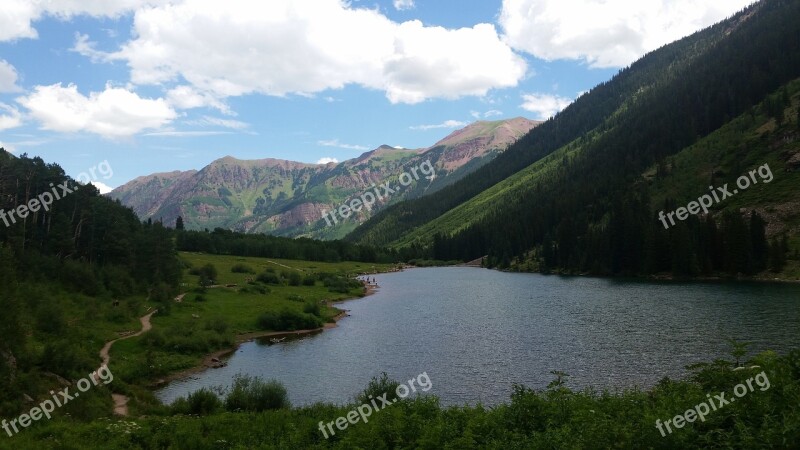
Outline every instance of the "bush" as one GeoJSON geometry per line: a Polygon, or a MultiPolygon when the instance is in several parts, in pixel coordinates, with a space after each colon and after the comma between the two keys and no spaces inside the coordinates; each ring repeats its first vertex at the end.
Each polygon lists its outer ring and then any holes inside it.
{"type": "Polygon", "coordinates": [[[198,276],[200,279],[200,285],[205,286],[214,284],[217,281],[218,273],[216,268],[213,264],[209,263],[199,268],[193,268],[188,271],[192,275],[198,276]]]}
{"type": "Polygon", "coordinates": [[[323,324],[319,318],[313,315],[286,309],[278,313],[270,312],[264,313],[257,318],[257,327],[262,330],[283,331],[290,331],[321,328],[323,324]]]}
{"type": "Polygon", "coordinates": [[[221,409],[223,404],[217,395],[209,389],[205,388],[201,388],[200,390],[193,392],[186,398],[181,397],[174,402],[172,406],[173,413],[184,414],[208,415],[213,414],[221,409]]]}
{"type": "Polygon", "coordinates": [[[257,276],[257,281],[267,284],[279,285],[282,284],[281,280],[279,276],[273,272],[265,271],[257,276]]]}
{"type": "Polygon", "coordinates": [[[206,321],[205,329],[214,331],[218,334],[224,334],[228,329],[228,324],[225,319],[220,317],[215,317],[217,318],[210,319],[206,321]]]}
{"type": "Polygon", "coordinates": [[[207,301],[207,298],[202,294],[197,294],[196,296],[195,294],[194,301],[197,302],[203,302],[207,301]]]}
{"type": "Polygon", "coordinates": [[[305,286],[314,286],[316,282],[316,277],[312,275],[308,275],[303,278],[302,284],[305,286]]]}
{"type": "Polygon", "coordinates": [[[386,398],[390,401],[398,398],[396,391],[399,385],[399,383],[389,378],[387,373],[383,372],[380,377],[373,377],[364,391],[355,398],[358,403],[369,403],[371,398],[378,398],[386,394],[388,394],[386,398]]]}
{"type": "Polygon", "coordinates": [[[303,311],[304,313],[311,314],[318,317],[321,317],[321,310],[320,303],[319,303],[315,301],[310,301],[305,304],[303,311]]]}
{"type": "Polygon", "coordinates": [[[247,265],[242,263],[237,263],[231,268],[231,272],[233,273],[237,273],[254,274],[256,273],[254,269],[247,265]]]}
{"type": "Polygon", "coordinates": [[[268,287],[256,284],[251,285],[247,286],[240,289],[239,292],[243,294],[260,294],[265,295],[270,293],[272,291],[268,287]]]}
{"type": "Polygon", "coordinates": [[[290,286],[300,286],[303,280],[303,279],[302,275],[298,272],[290,272],[288,275],[288,282],[290,286]]]}
{"type": "Polygon", "coordinates": [[[288,394],[284,386],[275,380],[265,381],[260,378],[241,375],[237,375],[234,379],[234,382],[230,392],[225,399],[225,408],[229,411],[241,411],[260,412],[268,410],[273,410],[285,408],[290,408],[290,403],[288,399],[288,394]]]}
{"type": "Polygon", "coordinates": [[[338,276],[330,276],[325,278],[323,282],[330,292],[341,293],[349,293],[352,289],[359,288],[363,286],[361,282],[357,280],[349,279],[344,277],[338,276]]]}

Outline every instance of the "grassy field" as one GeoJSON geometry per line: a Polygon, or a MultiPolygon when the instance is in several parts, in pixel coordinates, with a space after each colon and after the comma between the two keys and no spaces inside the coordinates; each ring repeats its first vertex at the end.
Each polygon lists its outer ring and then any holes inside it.
{"type": "MultiPolygon", "coordinates": [[[[329,303],[365,295],[364,288],[353,283],[346,292],[333,292],[320,278],[351,278],[361,273],[391,271],[395,266],[352,262],[331,263],[255,258],[188,253],[181,253],[181,258],[187,266],[181,291],[186,293],[180,302],[174,300],[167,303],[147,302],[141,306],[141,315],[146,314],[147,307],[160,310],[152,319],[153,330],[139,337],[117,342],[112,348],[110,368],[118,378],[115,388],[141,401],[144,413],[154,403],[151,395],[142,386],[151,384],[174,373],[199,366],[208,354],[233,347],[241,335],[258,332],[281,331],[285,330],[259,328],[258,319],[262,314],[289,311],[302,316],[308,305],[319,305],[319,323],[330,322],[340,312],[329,303]],[[205,290],[199,287],[200,277],[189,273],[191,268],[202,267],[209,264],[213,265],[217,270],[216,285],[205,290]],[[312,285],[289,286],[287,279],[293,272],[314,281],[312,285]],[[256,282],[257,275],[266,272],[273,273],[282,279],[277,285],[256,282]],[[233,273],[234,266],[246,266],[253,273],[233,273]]],[[[131,330],[139,330],[138,323],[125,325],[131,330]]],[[[137,411],[137,404],[132,404],[133,411],[137,411]]]]}

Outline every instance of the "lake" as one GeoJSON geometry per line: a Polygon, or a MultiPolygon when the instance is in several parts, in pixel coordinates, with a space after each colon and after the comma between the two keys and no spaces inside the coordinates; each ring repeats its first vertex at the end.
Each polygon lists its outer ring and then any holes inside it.
{"type": "Polygon", "coordinates": [[[166,404],[204,386],[230,385],[232,377],[240,373],[276,379],[285,385],[295,407],[319,402],[348,403],[372,378],[384,372],[401,383],[426,371],[434,386],[428,393],[438,396],[444,405],[478,404],[491,405],[508,402],[514,383],[542,390],[554,377],[550,371],[559,370],[568,373],[567,387],[617,390],[634,387],[649,388],[663,378],[685,376],[685,365],[729,356],[728,337],[752,343],[750,355],[769,348],[783,353],[800,345],[800,285],[745,282],[661,282],[507,273],[483,269],[450,267],[411,270],[374,276],[381,287],[375,295],[339,304],[350,313],[335,329],[278,344],[251,342],[241,345],[224,368],[208,370],[187,379],[176,381],[156,392],[166,404]]]}

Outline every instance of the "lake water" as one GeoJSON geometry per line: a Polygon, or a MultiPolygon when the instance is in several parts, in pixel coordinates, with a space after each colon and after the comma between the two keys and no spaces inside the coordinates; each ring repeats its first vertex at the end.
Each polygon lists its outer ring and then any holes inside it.
{"type": "Polygon", "coordinates": [[[685,365],[730,356],[726,337],[751,342],[751,354],[768,348],[783,353],[800,345],[800,284],[647,282],[623,280],[506,273],[476,268],[430,268],[375,276],[381,289],[374,295],[340,304],[352,314],[339,322],[339,327],[311,336],[276,344],[252,342],[241,345],[225,368],[208,370],[189,379],[175,381],[156,393],[166,403],[204,386],[229,385],[237,372],[277,379],[285,385],[294,406],[319,402],[348,403],[373,377],[385,372],[400,382],[426,371],[433,383],[430,393],[438,396],[445,405],[477,404],[492,405],[508,401],[514,383],[542,390],[554,378],[550,372],[556,369],[570,374],[567,385],[574,389],[589,387],[612,390],[634,387],[649,388],[665,376],[676,378],[686,374],[685,365]]]}

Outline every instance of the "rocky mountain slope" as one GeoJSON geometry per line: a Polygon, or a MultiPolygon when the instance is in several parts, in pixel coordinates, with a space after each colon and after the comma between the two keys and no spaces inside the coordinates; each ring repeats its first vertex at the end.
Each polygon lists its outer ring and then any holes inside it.
{"type": "Polygon", "coordinates": [[[499,121],[479,121],[453,133],[430,147],[421,149],[406,149],[382,146],[353,159],[336,164],[318,165],[271,159],[243,161],[229,156],[215,161],[198,171],[160,173],[140,177],[114,190],[109,196],[132,208],[141,219],[161,220],[166,224],[173,224],[180,215],[188,229],[223,228],[246,232],[322,238],[340,238],[387,205],[436,191],[455,182],[489,162],[540,123],[523,118],[499,121]],[[346,220],[332,221],[323,219],[323,213],[336,209],[367,191],[387,182],[402,189],[378,201],[372,210],[363,209],[346,220]],[[435,169],[435,178],[421,177],[403,188],[396,181],[404,173],[427,162],[435,169]]]}

